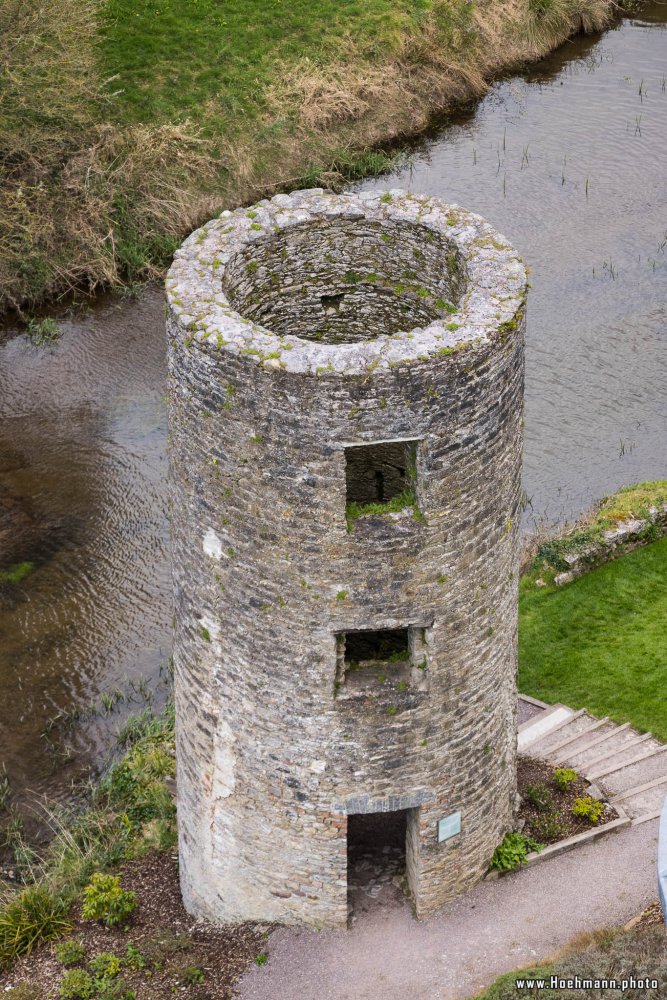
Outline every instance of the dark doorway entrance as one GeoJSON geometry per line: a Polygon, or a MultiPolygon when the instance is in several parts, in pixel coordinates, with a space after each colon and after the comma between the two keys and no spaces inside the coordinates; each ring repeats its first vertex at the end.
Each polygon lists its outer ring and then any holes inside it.
{"type": "Polygon", "coordinates": [[[348,916],[351,922],[379,903],[385,904],[400,897],[405,878],[406,856],[406,841],[409,809],[391,812],[381,812],[349,815],[347,835],[348,854],[348,916]]]}

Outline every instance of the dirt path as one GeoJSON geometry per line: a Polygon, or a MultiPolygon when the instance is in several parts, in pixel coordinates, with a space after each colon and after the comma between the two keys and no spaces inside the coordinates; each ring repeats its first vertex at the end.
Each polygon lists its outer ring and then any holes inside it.
{"type": "Polygon", "coordinates": [[[657,820],[648,822],[503,879],[484,883],[431,918],[418,923],[405,903],[387,887],[349,931],[281,929],[272,934],[268,948],[270,959],[266,966],[253,968],[240,983],[241,1000],[451,1000],[473,996],[504,972],[547,958],[580,933],[625,922],[656,898],[657,820]]]}

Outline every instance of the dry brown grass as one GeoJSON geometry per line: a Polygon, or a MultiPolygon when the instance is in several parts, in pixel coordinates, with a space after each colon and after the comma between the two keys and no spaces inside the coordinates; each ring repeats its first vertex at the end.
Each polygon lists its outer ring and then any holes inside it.
{"type": "Polygon", "coordinates": [[[374,142],[395,138],[407,131],[418,131],[434,113],[443,111],[458,101],[483,95],[492,77],[510,66],[539,59],[577,30],[596,31],[608,24],[618,8],[611,0],[546,0],[547,11],[539,15],[532,13],[530,0],[492,0],[471,9],[469,26],[443,27],[438,15],[452,8],[446,0],[437,0],[418,33],[406,34],[397,52],[384,61],[368,65],[356,59],[353,45],[349,61],[322,68],[305,59],[296,65],[283,66],[268,94],[269,106],[276,116],[291,110],[303,132],[315,131],[331,137],[331,132],[352,125],[358,140],[369,137],[374,142]]]}
{"type": "MultiPolygon", "coordinates": [[[[395,43],[379,53],[360,39],[346,39],[346,61],[322,66],[306,60],[276,67],[260,121],[235,122],[220,151],[194,124],[110,126],[108,89],[98,77],[95,59],[97,0],[0,0],[0,252],[0,308],[21,307],[75,286],[96,287],[159,273],[179,239],[213,212],[298,183],[306,175],[335,183],[341,158],[421,131],[433,114],[484,92],[492,76],[518,62],[539,58],[576,30],[602,27],[616,12],[615,0],[490,0],[469,6],[461,0],[434,0],[418,31],[399,22],[395,43]],[[270,131],[278,120],[289,122],[289,127],[270,131]]],[[[212,98],[202,119],[210,137],[218,111],[212,98]]]]}

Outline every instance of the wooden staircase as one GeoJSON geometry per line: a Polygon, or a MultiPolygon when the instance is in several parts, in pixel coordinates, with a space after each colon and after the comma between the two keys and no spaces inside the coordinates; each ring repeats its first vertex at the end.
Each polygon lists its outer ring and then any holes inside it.
{"type": "Polygon", "coordinates": [[[648,733],[642,735],[627,723],[619,725],[606,718],[598,719],[584,709],[576,711],[561,704],[550,706],[526,696],[519,695],[519,717],[525,719],[519,724],[518,746],[520,755],[542,758],[555,766],[572,767],[600,790],[601,797],[619,804],[636,825],[659,817],[667,794],[667,746],[648,733]]]}

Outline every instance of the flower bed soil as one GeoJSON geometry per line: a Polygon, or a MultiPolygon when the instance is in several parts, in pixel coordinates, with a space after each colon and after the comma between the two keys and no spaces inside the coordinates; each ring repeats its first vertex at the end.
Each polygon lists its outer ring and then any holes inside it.
{"type": "MultiPolygon", "coordinates": [[[[101,924],[79,920],[80,906],[76,907],[71,917],[73,926],[71,937],[84,943],[87,960],[102,952],[110,952],[122,957],[129,943],[137,947],[147,961],[144,969],[123,969],[121,974],[128,988],[134,991],[137,1000],[163,1000],[176,995],[186,1000],[230,1000],[235,984],[249,964],[265,953],[269,927],[244,924],[218,927],[194,921],[183,908],[178,880],[178,865],[174,854],[167,852],[150,854],[138,860],[126,863],[121,876],[122,887],[136,891],[138,905],[126,928],[107,928],[101,924]],[[187,969],[201,970],[201,981],[187,984],[187,969]]],[[[59,988],[66,970],[55,956],[55,947],[66,938],[61,938],[52,944],[42,946],[20,961],[9,971],[0,974],[0,995],[12,997],[12,987],[27,983],[35,992],[17,994],[39,1000],[50,1000],[59,996],[59,988]]]]}
{"type": "Polygon", "coordinates": [[[549,845],[601,826],[617,818],[619,813],[609,803],[605,803],[604,810],[597,823],[572,815],[572,808],[577,798],[598,797],[586,780],[580,777],[564,791],[560,790],[553,780],[554,766],[538,759],[525,756],[518,758],[517,775],[521,803],[519,818],[524,821],[523,833],[532,837],[542,845],[549,845]],[[527,789],[541,785],[546,786],[550,796],[541,808],[527,798],[527,789]]]}

